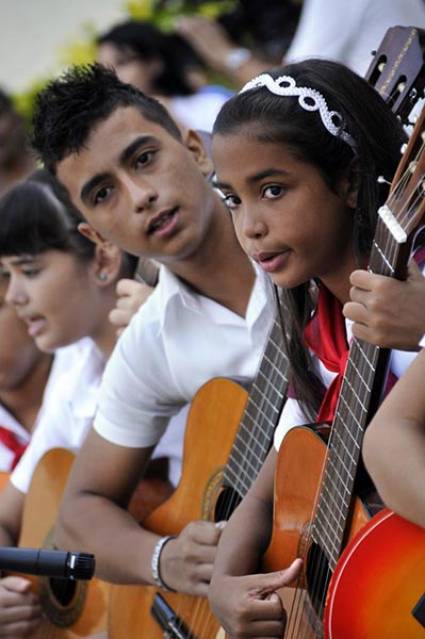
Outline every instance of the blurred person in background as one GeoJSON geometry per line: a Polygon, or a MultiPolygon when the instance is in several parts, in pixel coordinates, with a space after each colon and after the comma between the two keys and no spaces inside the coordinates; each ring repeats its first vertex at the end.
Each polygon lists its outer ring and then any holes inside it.
{"type": "Polygon", "coordinates": [[[9,96],[5,92],[0,89],[0,195],[7,191],[13,184],[29,175],[35,168],[35,160],[27,141],[27,137],[24,120],[16,111],[9,96]]]}
{"type": "Polygon", "coordinates": [[[206,78],[204,64],[182,37],[176,34],[164,35],[154,26],[145,22],[128,21],[115,26],[98,38],[98,62],[115,70],[120,80],[133,85],[146,94],[155,96],[165,105],[180,124],[189,128],[211,131],[216,116],[222,105],[232,95],[229,90],[218,85],[209,85],[206,78]]]}
{"type": "MultiPolygon", "coordinates": [[[[299,22],[294,32],[292,42],[283,57],[283,64],[311,57],[321,57],[343,63],[359,74],[364,75],[372,59],[371,52],[377,49],[388,28],[395,25],[425,27],[425,3],[420,0],[328,0],[303,0],[299,22]]],[[[191,44],[197,52],[211,68],[226,75],[237,85],[242,85],[274,63],[270,58],[263,60],[249,49],[234,42],[220,24],[200,17],[186,17],[179,21],[178,30],[191,44]]]]}

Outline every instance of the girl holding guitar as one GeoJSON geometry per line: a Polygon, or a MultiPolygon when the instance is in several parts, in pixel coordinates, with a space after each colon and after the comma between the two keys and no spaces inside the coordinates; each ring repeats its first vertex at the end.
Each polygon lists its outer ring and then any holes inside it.
{"type": "MultiPolygon", "coordinates": [[[[115,343],[115,328],[109,323],[108,314],[116,304],[115,286],[120,276],[131,276],[136,266],[136,259],[126,255],[110,244],[98,248],[77,231],[81,218],[53,177],[45,171],[38,171],[8,192],[0,204],[0,249],[4,295],[2,314],[7,309],[15,314],[15,322],[27,327],[28,339],[57,366],[57,359],[62,364],[51,402],[41,409],[36,430],[26,453],[16,467],[0,498],[0,545],[16,544],[19,536],[24,502],[35,466],[46,450],[58,446],[77,449],[92,419],[96,404],[96,394],[104,364],[115,343]]],[[[40,609],[34,595],[29,592],[30,583],[26,579],[5,576],[0,582],[0,636],[24,636],[40,622],[40,609]]],[[[9,337],[2,334],[2,342],[9,337]]]]}
{"type": "MultiPolygon", "coordinates": [[[[209,595],[215,612],[232,637],[283,637],[285,623],[282,604],[274,592],[290,582],[301,568],[298,560],[285,572],[258,576],[259,560],[270,538],[274,472],[279,447],[284,435],[294,424],[332,421],[347,356],[351,324],[345,324],[341,308],[350,300],[350,274],[367,263],[379,207],[384,203],[387,189],[377,178],[381,175],[390,180],[396,168],[404,135],[400,125],[383,101],[366,82],[341,65],[321,60],[309,60],[264,74],[252,81],[222,108],[215,125],[213,141],[213,154],[218,180],[217,185],[233,215],[237,234],[244,249],[271,277],[274,283],[283,288],[286,302],[292,311],[287,318],[287,346],[292,366],[293,397],[286,404],[275,437],[275,444],[257,480],[225,528],[219,547],[209,595]]],[[[394,352],[390,366],[399,376],[415,354],[394,352]]]]}

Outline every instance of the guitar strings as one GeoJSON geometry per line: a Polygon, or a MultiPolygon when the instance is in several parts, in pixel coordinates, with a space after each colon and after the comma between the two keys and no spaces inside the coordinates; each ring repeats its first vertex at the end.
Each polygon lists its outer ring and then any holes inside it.
{"type": "MultiPolygon", "coordinates": [[[[263,390],[259,385],[259,376],[257,375],[254,383],[260,391],[260,399],[256,403],[252,401],[253,392],[251,393],[241,422],[241,428],[243,427],[244,419],[249,410],[250,405],[254,404],[254,409],[260,419],[256,420],[251,418],[253,426],[249,429],[245,429],[248,441],[244,442],[244,450],[239,451],[242,457],[242,464],[236,464],[240,474],[240,482],[245,493],[249,488],[251,483],[249,477],[253,472],[257,475],[261,467],[256,456],[256,447],[252,444],[256,442],[264,456],[267,451],[263,440],[267,437],[264,433],[264,422],[270,422],[274,431],[275,424],[268,412],[267,404],[269,403],[270,387],[280,396],[284,396],[286,389],[278,390],[282,382],[287,382],[285,371],[280,370],[276,365],[274,356],[272,359],[267,358],[267,362],[272,367],[267,376],[263,376],[265,383],[263,390]]],[[[211,621],[211,612],[206,598],[197,597],[193,613],[188,623],[191,633],[197,626],[204,632],[211,621]]],[[[266,348],[273,346],[285,362],[286,358],[281,345],[273,341],[273,335],[275,326],[280,319],[279,331],[283,331],[282,320],[280,313],[279,301],[277,298],[278,311],[269,338],[272,342],[266,348]]],[[[227,503],[223,516],[225,520],[228,520],[235,507],[234,498],[227,503]]],[[[263,360],[260,365],[260,372],[264,364],[263,360]]],[[[266,351],[263,356],[267,357],[266,351]]],[[[276,289],[274,290],[277,297],[276,289]]]]}

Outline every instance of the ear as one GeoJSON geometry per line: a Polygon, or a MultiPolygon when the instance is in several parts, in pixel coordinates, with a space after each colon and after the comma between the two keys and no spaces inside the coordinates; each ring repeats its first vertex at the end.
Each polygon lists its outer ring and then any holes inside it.
{"type": "Polygon", "coordinates": [[[357,163],[352,162],[346,174],[342,179],[340,185],[340,192],[346,203],[349,208],[355,209],[357,206],[359,186],[360,186],[360,177],[357,163]]]}
{"type": "Polygon", "coordinates": [[[196,130],[188,129],[183,132],[183,142],[193,156],[204,176],[209,176],[213,171],[213,164],[206,146],[206,142],[196,130]]]}
{"type": "Polygon", "coordinates": [[[78,224],[78,231],[84,236],[95,244],[102,244],[106,242],[105,238],[99,233],[89,224],[86,222],[82,222],[78,224]]]}
{"type": "Polygon", "coordinates": [[[120,276],[122,265],[122,259],[123,255],[121,250],[115,245],[107,241],[103,241],[102,243],[96,243],[95,254],[93,262],[93,267],[92,271],[97,285],[102,288],[110,286],[111,284],[115,285],[120,276]]]}

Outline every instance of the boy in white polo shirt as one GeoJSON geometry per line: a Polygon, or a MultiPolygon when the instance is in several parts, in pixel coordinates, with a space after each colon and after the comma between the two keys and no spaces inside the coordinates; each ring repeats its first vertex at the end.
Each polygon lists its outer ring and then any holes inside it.
{"type": "MultiPolygon", "coordinates": [[[[142,468],[165,431],[169,418],[191,399],[202,384],[218,374],[248,383],[253,379],[273,317],[273,304],[268,303],[264,276],[258,274],[238,244],[228,212],[204,177],[212,168],[196,133],[182,135],[161,105],[129,86],[121,84],[112,72],[95,66],[71,70],[65,77],[52,83],[39,97],[33,141],[47,167],[56,174],[87,221],[80,229],[94,241],[110,240],[129,253],[154,259],[162,264],[159,285],[121,337],[104,374],[97,418],[77,461],[64,504],[58,539],[61,546],[83,546],[95,553],[100,577],[120,583],[154,583],[150,561],[160,537],[141,528],[125,511],[125,503],[142,468]]],[[[182,592],[206,594],[220,530],[210,522],[194,522],[164,546],[160,561],[160,575],[167,585],[182,592]]]]}

